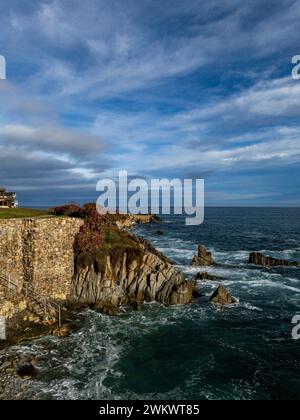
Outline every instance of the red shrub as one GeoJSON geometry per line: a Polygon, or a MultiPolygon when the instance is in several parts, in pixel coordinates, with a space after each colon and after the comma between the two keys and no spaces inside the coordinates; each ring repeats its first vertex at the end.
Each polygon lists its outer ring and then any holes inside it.
{"type": "Polygon", "coordinates": [[[84,213],[82,209],[79,205],[72,203],[70,204],[59,207],[54,208],[52,211],[53,214],[57,216],[61,216],[78,217],[82,218],[84,217],[84,213]]]}
{"type": "Polygon", "coordinates": [[[95,257],[96,252],[102,247],[104,240],[104,234],[105,228],[110,224],[109,220],[107,216],[99,215],[96,208],[96,204],[87,204],[81,209],[85,219],[85,223],[81,228],[75,240],[74,247],[75,253],[78,255],[82,253],[87,253],[95,257]]]}
{"type": "Polygon", "coordinates": [[[105,229],[111,222],[108,216],[98,214],[95,204],[91,203],[86,204],[82,208],[78,205],[74,203],[63,206],[54,208],[51,213],[57,216],[79,217],[85,219],[85,223],[81,228],[75,239],[74,246],[74,250],[77,256],[84,253],[94,257],[99,249],[102,247],[104,240],[104,233],[105,229]]]}

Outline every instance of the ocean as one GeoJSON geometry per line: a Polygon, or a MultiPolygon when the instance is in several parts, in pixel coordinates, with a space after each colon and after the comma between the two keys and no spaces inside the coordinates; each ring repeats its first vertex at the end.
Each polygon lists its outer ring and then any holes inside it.
{"type": "Polygon", "coordinates": [[[292,318],[300,312],[300,268],[274,268],[270,269],[248,266],[248,259],[250,251],[260,251],[271,256],[300,261],[300,208],[207,208],[204,225],[196,227],[186,227],[182,216],[164,216],[162,225],[142,225],[135,228],[133,232],[150,240],[152,244],[172,259],[176,265],[190,277],[203,270],[191,266],[192,257],[197,253],[197,245],[203,244],[212,251],[218,266],[204,270],[226,278],[223,283],[238,300],[238,305],[224,309],[217,309],[209,304],[209,297],[218,286],[219,282],[198,282],[198,289],[204,296],[190,305],[167,307],[154,303],[144,305],[141,312],[128,312],[116,317],[109,317],[87,310],[80,313],[77,331],[65,339],[47,337],[11,348],[9,352],[22,351],[37,355],[39,362],[39,374],[32,382],[23,398],[56,399],[146,399],[241,400],[268,399],[300,399],[300,341],[292,340],[292,318]]]}

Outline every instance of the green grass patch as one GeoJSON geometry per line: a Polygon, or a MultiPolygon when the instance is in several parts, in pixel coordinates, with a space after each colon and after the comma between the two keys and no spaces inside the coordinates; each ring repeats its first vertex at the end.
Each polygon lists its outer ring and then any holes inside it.
{"type": "Polygon", "coordinates": [[[125,253],[127,254],[128,261],[136,261],[141,265],[143,257],[140,246],[133,236],[126,232],[110,227],[105,230],[104,238],[104,242],[101,251],[98,252],[96,259],[97,264],[96,271],[101,271],[101,267],[104,261],[106,256],[110,256],[111,262],[113,266],[114,266],[121,262],[125,253]]]}
{"type": "Polygon", "coordinates": [[[0,219],[4,219],[23,218],[32,218],[32,217],[36,218],[47,217],[51,217],[51,215],[48,211],[44,210],[33,209],[27,208],[15,208],[13,209],[0,209],[0,219]]]}
{"type": "Polygon", "coordinates": [[[104,248],[108,249],[121,248],[135,248],[133,249],[140,248],[138,244],[131,235],[124,231],[121,231],[115,228],[107,228],[106,230],[105,228],[104,239],[104,248]]]}

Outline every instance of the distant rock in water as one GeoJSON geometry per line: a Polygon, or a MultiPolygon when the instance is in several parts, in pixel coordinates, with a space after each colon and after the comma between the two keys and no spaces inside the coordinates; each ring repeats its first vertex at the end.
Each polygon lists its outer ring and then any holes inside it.
{"type": "Polygon", "coordinates": [[[210,299],[211,303],[222,306],[231,305],[237,303],[237,301],[232,297],[227,289],[222,285],[220,285],[216,291],[213,294],[210,299]]]}
{"type": "Polygon", "coordinates": [[[156,232],[156,235],[159,236],[163,236],[164,234],[164,232],[159,230],[159,231],[156,232]]]}
{"type": "Polygon", "coordinates": [[[192,263],[193,266],[211,266],[215,264],[213,259],[212,257],[212,253],[206,250],[205,246],[203,245],[199,245],[198,250],[198,256],[194,256],[192,263]]]}
{"type": "Polygon", "coordinates": [[[161,222],[160,218],[156,215],[152,214],[142,215],[135,215],[128,214],[124,215],[117,215],[113,216],[111,215],[110,217],[115,223],[119,229],[127,229],[131,228],[135,225],[140,224],[161,223],[161,222]]]}
{"type": "Polygon", "coordinates": [[[256,252],[252,252],[250,255],[249,260],[249,264],[253,264],[255,265],[267,267],[284,266],[300,266],[300,262],[292,261],[281,259],[277,259],[272,257],[266,256],[261,253],[256,252]]]}
{"type": "Polygon", "coordinates": [[[212,275],[206,272],[199,272],[198,274],[197,272],[196,279],[199,280],[208,280],[213,281],[224,280],[224,278],[214,275],[212,275]]]}

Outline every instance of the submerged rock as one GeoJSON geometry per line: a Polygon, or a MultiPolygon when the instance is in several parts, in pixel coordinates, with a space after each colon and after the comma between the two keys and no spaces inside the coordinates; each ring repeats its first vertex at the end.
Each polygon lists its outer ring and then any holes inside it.
{"type": "Polygon", "coordinates": [[[106,297],[107,298],[103,298],[95,304],[94,309],[106,315],[113,316],[115,316],[119,314],[119,310],[121,303],[121,299],[118,303],[114,302],[116,299],[116,295],[115,297],[112,293],[111,295],[106,297]]]}
{"type": "Polygon", "coordinates": [[[34,376],[36,372],[36,370],[34,366],[30,361],[29,363],[23,364],[17,368],[17,375],[21,377],[22,378],[29,378],[34,376]]]}
{"type": "Polygon", "coordinates": [[[70,324],[64,324],[66,325],[58,326],[54,327],[51,331],[51,334],[58,337],[68,337],[71,333],[72,328],[70,324]]]}
{"type": "Polygon", "coordinates": [[[300,262],[292,261],[281,259],[277,259],[272,257],[266,256],[261,253],[257,252],[252,252],[249,257],[249,264],[251,264],[268,267],[283,266],[300,266],[300,262]]]}
{"type": "Polygon", "coordinates": [[[221,277],[216,275],[212,275],[206,272],[199,272],[198,274],[197,272],[196,279],[199,280],[205,280],[216,281],[223,280],[225,279],[221,277]]]}
{"type": "Polygon", "coordinates": [[[237,301],[232,297],[227,289],[222,285],[220,285],[216,291],[213,294],[210,299],[210,300],[213,304],[222,306],[231,305],[237,303],[237,301]]]}
{"type": "Polygon", "coordinates": [[[211,266],[215,264],[211,252],[207,251],[204,245],[199,245],[198,250],[198,256],[194,256],[192,263],[193,266],[211,266]]]}

